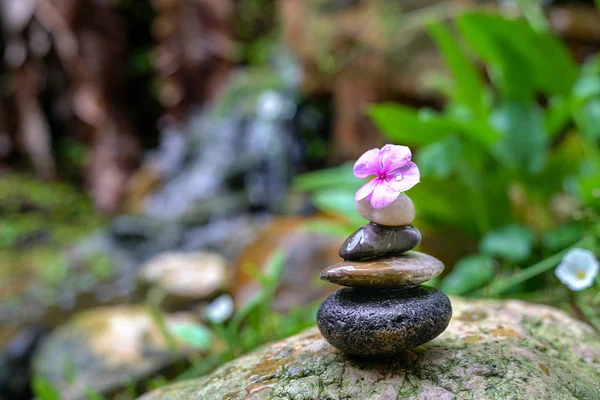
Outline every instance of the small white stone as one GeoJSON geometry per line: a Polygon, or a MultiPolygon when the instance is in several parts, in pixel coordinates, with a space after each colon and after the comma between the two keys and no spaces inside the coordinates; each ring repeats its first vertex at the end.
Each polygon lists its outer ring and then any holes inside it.
{"type": "Polygon", "coordinates": [[[371,222],[381,225],[388,226],[406,226],[411,224],[415,218],[415,210],[413,202],[409,197],[402,193],[395,201],[388,206],[380,210],[373,208],[371,204],[365,199],[356,202],[356,207],[360,215],[371,222]]]}

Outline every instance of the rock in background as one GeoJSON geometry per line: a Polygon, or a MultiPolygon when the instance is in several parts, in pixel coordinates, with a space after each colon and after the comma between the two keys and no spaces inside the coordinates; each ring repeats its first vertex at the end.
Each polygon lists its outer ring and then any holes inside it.
{"type": "Polygon", "coordinates": [[[190,354],[205,354],[212,344],[210,334],[206,340],[206,347],[202,349],[195,349],[175,339],[173,333],[190,326],[196,326],[197,321],[191,314],[179,313],[164,316],[163,327],[145,306],[121,306],[93,309],[79,314],[66,324],[55,330],[44,342],[34,357],[34,371],[36,375],[48,380],[61,394],[61,400],[86,399],[88,391],[92,390],[99,393],[109,393],[129,384],[141,381],[155,373],[190,354]]]}
{"type": "Polygon", "coordinates": [[[204,300],[208,300],[225,291],[229,285],[228,263],[226,259],[218,253],[206,252],[192,252],[188,253],[178,252],[167,252],[153,258],[140,268],[139,279],[142,285],[150,291],[155,290],[159,291],[159,295],[163,297],[163,304],[175,307],[204,300]]]}

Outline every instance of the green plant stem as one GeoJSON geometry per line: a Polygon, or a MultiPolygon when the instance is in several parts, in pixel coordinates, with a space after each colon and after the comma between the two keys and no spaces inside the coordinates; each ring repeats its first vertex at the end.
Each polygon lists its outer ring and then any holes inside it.
{"type": "MultiPolygon", "coordinates": [[[[597,288],[600,289],[600,278],[600,274],[598,275],[597,275],[595,280],[597,288]]],[[[600,303],[600,290],[599,290],[598,294],[595,296],[593,302],[596,303],[600,303]]]]}
{"type": "Polygon", "coordinates": [[[575,300],[575,304],[588,321],[590,325],[592,325],[597,332],[600,332],[600,319],[597,314],[597,312],[584,301],[580,296],[576,296],[575,300]]]}
{"type": "Polygon", "coordinates": [[[175,339],[169,330],[163,313],[160,306],[164,298],[165,294],[162,290],[155,288],[150,291],[146,299],[146,305],[148,312],[165,340],[167,347],[171,353],[176,354],[179,350],[175,339]]]}
{"type": "Polygon", "coordinates": [[[490,285],[487,293],[492,296],[497,296],[505,292],[516,285],[528,280],[555,267],[569,250],[576,247],[591,249],[595,248],[595,240],[591,237],[584,237],[583,239],[571,246],[513,275],[504,279],[497,280],[490,285]]]}
{"type": "Polygon", "coordinates": [[[544,14],[543,10],[538,0],[516,0],[517,3],[523,14],[527,20],[530,24],[537,32],[542,33],[550,32],[550,25],[544,14]]]}
{"type": "Polygon", "coordinates": [[[178,353],[178,347],[175,339],[169,331],[163,314],[161,310],[157,306],[153,305],[148,305],[148,310],[153,320],[159,329],[166,342],[168,348],[171,353],[178,353]]]}

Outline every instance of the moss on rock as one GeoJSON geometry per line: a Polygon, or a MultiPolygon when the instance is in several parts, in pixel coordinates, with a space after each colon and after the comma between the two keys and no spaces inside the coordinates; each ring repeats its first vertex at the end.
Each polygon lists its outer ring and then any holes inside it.
{"type": "Polygon", "coordinates": [[[553,308],[516,301],[463,300],[453,299],[454,317],[447,331],[431,342],[404,353],[402,357],[377,361],[362,361],[349,359],[326,343],[316,327],[282,341],[268,345],[253,353],[224,365],[208,376],[159,389],[144,396],[141,400],[228,399],[339,399],[471,399],[475,398],[496,399],[600,399],[600,339],[590,327],[553,308]]]}

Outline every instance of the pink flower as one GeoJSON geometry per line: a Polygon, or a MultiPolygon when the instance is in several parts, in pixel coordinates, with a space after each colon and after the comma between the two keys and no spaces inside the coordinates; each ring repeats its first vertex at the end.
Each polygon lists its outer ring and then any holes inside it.
{"type": "Polygon", "coordinates": [[[374,148],[364,153],[356,162],[353,169],[354,175],[358,178],[366,178],[375,174],[375,178],[368,182],[356,192],[355,200],[358,201],[366,198],[375,209],[382,209],[386,207],[396,200],[401,193],[411,188],[419,182],[420,174],[417,165],[411,161],[411,151],[407,146],[392,145],[387,144],[381,149],[374,148]]]}

